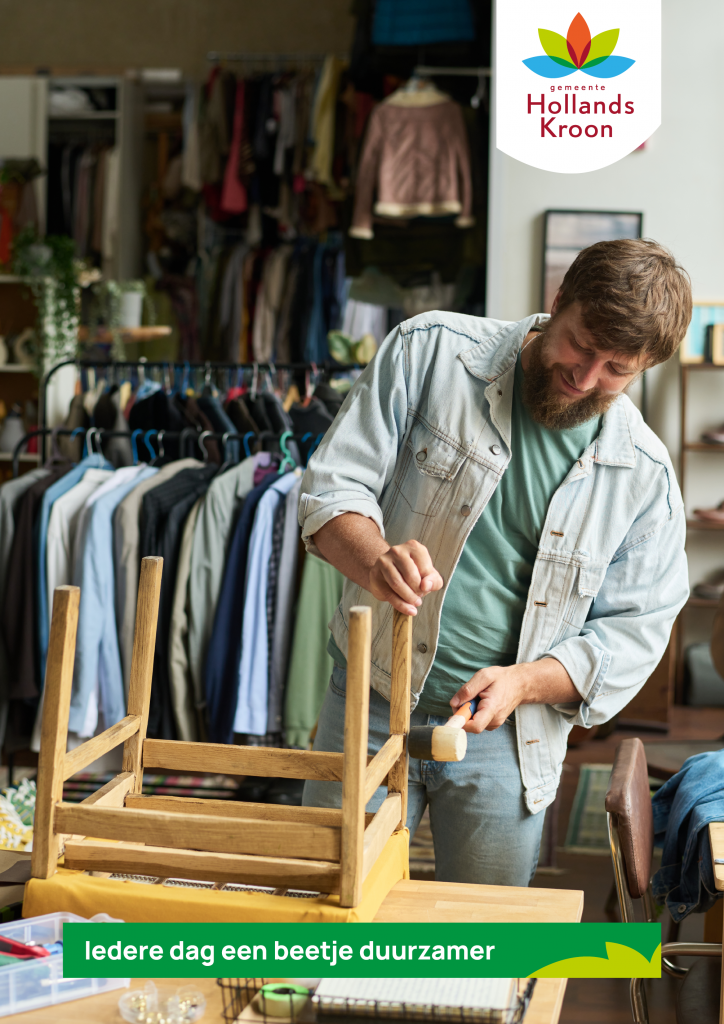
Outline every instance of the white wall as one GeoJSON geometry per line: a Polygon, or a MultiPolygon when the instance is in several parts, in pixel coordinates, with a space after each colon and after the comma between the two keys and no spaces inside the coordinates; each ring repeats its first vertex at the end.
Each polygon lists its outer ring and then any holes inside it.
{"type": "MultiPolygon", "coordinates": [[[[724,301],[724,86],[721,75],[721,48],[724,41],[724,3],[720,0],[662,0],[663,36],[662,73],[662,125],[643,149],[602,170],[583,174],[555,174],[532,168],[497,151],[492,141],[487,315],[513,321],[539,309],[542,250],[542,213],[549,208],[643,211],[645,234],[668,246],[691,275],[695,300],[724,301]]],[[[676,359],[649,374],[649,422],[666,443],[678,469],[679,443],[679,386],[676,359]]],[[[724,422],[724,371],[696,375],[690,397],[689,440],[696,440],[701,429],[724,422]]],[[[724,500],[724,453],[689,457],[687,506],[724,500]]],[[[693,538],[689,548],[693,581],[717,564],[724,564],[724,535],[693,538]]]]}

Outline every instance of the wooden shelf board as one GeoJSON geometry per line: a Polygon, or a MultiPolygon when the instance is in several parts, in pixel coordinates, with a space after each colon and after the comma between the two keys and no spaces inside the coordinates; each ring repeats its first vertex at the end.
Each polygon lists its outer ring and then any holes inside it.
{"type": "Polygon", "coordinates": [[[94,111],[82,111],[58,113],[49,113],[49,120],[57,121],[80,120],[115,120],[119,118],[119,111],[94,111]]]}
{"type": "MultiPolygon", "coordinates": [[[[156,325],[154,326],[144,326],[137,328],[120,328],[119,332],[127,341],[146,341],[171,335],[172,327],[165,325],[156,325]]],[[[85,342],[90,340],[98,342],[110,341],[112,337],[111,332],[104,328],[99,329],[95,335],[90,338],[88,327],[82,326],[79,329],[79,340],[85,342]]]]}
{"type": "Polygon", "coordinates": [[[719,603],[717,600],[708,599],[696,597],[690,597],[686,603],[686,607],[709,608],[715,609],[719,603]]]}
{"type": "Polygon", "coordinates": [[[687,519],[687,528],[691,529],[709,531],[719,531],[724,530],[724,522],[720,523],[698,519],[687,519]]]}
{"type": "Polygon", "coordinates": [[[686,443],[682,446],[684,451],[699,451],[724,453],[724,443],[720,444],[700,442],[695,443],[686,443]]]}
{"type": "Polygon", "coordinates": [[[707,362],[693,363],[689,363],[681,362],[681,370],[717,370],[724,369],[724,365],[720,364],[715,364],[707,362]]]}
{"type": "Polygon", "coordinates": [[[24,373],[29,374],[33,372],[33,368],[31,367],[19,364],[4,364],[0,366],[0,373],[24,373]]]}

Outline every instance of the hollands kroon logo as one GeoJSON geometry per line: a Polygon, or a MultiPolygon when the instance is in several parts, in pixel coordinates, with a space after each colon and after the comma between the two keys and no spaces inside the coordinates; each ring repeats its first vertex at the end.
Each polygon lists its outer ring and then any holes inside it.
{"type": "Polygon", "coordinates": [[[549,79],[565,77],[579,70],[592,77],[599,78],[612,78],[620,75],[636,62],[626,57],[612,55],[618,41],[619,28],[601,32],[592,38],[588,25],[579,12],[572,21],[565,38],[557,32],[539,28],[538,33],[545,54],[527,59],[522,62],[535,74],[549,79]]]}

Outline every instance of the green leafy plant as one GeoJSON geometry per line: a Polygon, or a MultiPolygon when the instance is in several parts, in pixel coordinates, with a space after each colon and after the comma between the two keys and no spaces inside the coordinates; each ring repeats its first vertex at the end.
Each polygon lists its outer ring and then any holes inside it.
{"type": "Polygon", "coordinates": [[[41,343],[37,355],[37,369],[39,373],[60,360],[75,357],[78,352],[79,302],[80,296],[78,263],[75,258],[73,238],[63,236],[49,236],[40,240],[32,226],[20,231],[13,243],[12,271],[25,281],[33,294],[38,310],[38,331],[41,343]]]}

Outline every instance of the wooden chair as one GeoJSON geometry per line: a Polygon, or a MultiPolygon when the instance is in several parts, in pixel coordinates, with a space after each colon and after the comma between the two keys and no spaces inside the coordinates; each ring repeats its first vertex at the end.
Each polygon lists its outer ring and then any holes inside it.
{"type": "Polygon", "coordinates": [[[395,613],[389,738],[374,758],[367,755],[371,632],[371,608],[357,607],[350,610],[344,754],[151,739],[146,737],[162,567],[162,558],[144,558],[141,569],[127,717],[71,751],[66,750],[80,591],[68,585],[55,590],[47,664],[31,875],[42,880],[55,874],[59,855],[64,851],[66,868],[100,872],[127,873],[299,888],[339,894],[341,907],[355,908],[361,900],[362,884],[392,833],[406,826],[411,657],[411,618],[395,613]],[[192,773],[201,772],[342,781],[342,809],[299,807],[142,795],[144,769],[192,773]],[[78,805],[62,802],[63,782],[122,743],[122,772],[78,805]],[[375,815],[365,815],[366,803],[383,783],[389,794],[375,815]]]}
{"type": "MultiPolygon", "coordinates": [[[[615,881],[618,894],[622,922],[636,922],[636,902],[641,900],[644,921],[656,921],[650,881],[654,837],[653,818],[645,750],[640,738],[623,740],[617,749],[605,803],[607,814],[615,881]]],[[[668,942],[662,946],[662,966],[665,972],[683,981],[677,996],[676,1014],[677,1024],[718,1024],[720,1017],[720,995],[722,964],[722,943],[668,942]],[[671,956],[699,957],[691,968],[678,967],[667,960],[671,956]]],[[[635,1024],[648,1024],[648,1013],[642,979],[632,979],[630,989],[631,1007],[635,1024]]]]}

